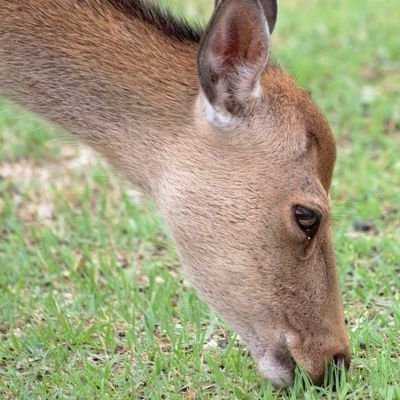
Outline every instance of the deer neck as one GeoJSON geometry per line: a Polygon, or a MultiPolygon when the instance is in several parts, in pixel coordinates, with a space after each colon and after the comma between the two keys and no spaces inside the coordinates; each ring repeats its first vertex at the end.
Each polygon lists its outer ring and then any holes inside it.
{"type": "Polygon", "coordinates": [[[169,36],[147,22],[108,6],[83,3],[80,7],[75,1],[58,2],[45,17],[31,9],[33,5],[44,8],[49,0],[41,1],[31,0],[17,10],[0,10],[0,15],[6,12],[3,28],[8,35],[0,35],[0,93],[78,136],[106,157],[112,164],[132,181],[151,193],[159,173],[169,158],[174,157],[170,152],[176,142],[184,140],[191,128],[193,107],[198,89],[196,66],[197,41],[169,36]]]}

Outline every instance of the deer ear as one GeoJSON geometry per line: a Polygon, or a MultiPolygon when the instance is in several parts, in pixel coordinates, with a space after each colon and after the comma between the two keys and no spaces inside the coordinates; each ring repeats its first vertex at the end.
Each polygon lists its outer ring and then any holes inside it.
{"type": "Polygon", "coordinates": [[[262,6],[264,10],[264,13],[267,19],[270,35],[273,31],[276,24],[278,11],[278,7],[277,0],[259,0],[259,1],[262,6]]]}
{"type": "Polygon", "coordinates": [[[226,121],[239,112],[250,97],[260,94],[260,77],[267,65],[270,47],[270,35],[267,21],[261,5],[258,0],[227,0],[218,5],[202,39],[198,57],[198,71],[203,94],[207,102],[207,113],[216,112],[211,118],[216,121],[226,121]]]}
{"type": "MultiPolygon", "coordinates": [[[[268,22],[269,30],[269,31],[271,35],[273,31],[276,23],[277,18],[278,8],[277,0],[259,0],[259,1],[262,6],[264,10],[264,12],[268,22]]],[[[215,8],[216,8],[221,4],[223,0],[215,0],[215,8]]]]}

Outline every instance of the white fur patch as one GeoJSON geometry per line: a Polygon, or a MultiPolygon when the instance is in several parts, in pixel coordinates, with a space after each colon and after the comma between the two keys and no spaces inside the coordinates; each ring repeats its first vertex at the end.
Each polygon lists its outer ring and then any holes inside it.
{"type": "Polygon", "coordinates": [[[238,122],[236,118],[231,114],[227,111],[217,110],[212,106],[208,100],[205,95],[200,95],[200,109],[207,122],[214,126],[218,128],[230,128],[236,126],[238,122]]]}
{"type": "Polygon", "coordinates": [[[258,368],[262,376],[266,378],[277,388],[290,386],[294,380],[294,374],[293,370],[281,364],[276,360],[270,357],[266,354],[258,363],[258,368]]]}
{"type": "Polygon", "coordinates": [[[260,81],[257,81],[254,88],[252,93],[250,97],[259,98],[262,96],[262,87],[260,81]]]}
{"type": "MultiPolygon", "coordinates": [[[[235,116],[230,113],[226,110],[219,108],[213,106],[208,100],[206,96],[202,93],[199,97],[199,104],[202,115],[204,116],[208,123],[218,128],[235,128],[239,124],[240,120],[235,116]]],[[[251,92],[250,97],[255,98],[260,98],[262,95],[262,88],[259,80],[254,87],[253,91],[251,92]]]]}

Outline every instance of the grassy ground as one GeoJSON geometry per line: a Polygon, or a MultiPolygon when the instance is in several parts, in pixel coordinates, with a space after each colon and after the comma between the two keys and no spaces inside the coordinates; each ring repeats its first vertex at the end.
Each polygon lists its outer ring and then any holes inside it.
{"type": "MultiPolygon", "coordinates": [[[[335,238],[346,312],[354,356],[351,371],[334,393],[331,388],[315,388],[298,378],[294,389],[274,393],[269,384],[261,381],[247,352],[229,328],[210,312],[180,278],[176,255],[152,206],[137,193],[119,180],[89,152],[71,143],[70,139],[58,136],[45,125],[5,104],[0,102],[0,395],[3,399],[269,399],[277,396],[283,399],[317,399],[321,398],[358,399],[400,399],[400,239],[400,50],[398,32],[400,11],[397,0],[339,0],[334,2],[286,0],[281,2],[280,18],[274,38],[274,56],[309,90],[326,113],[338,139],[339,155],[334,183],[335,238]]],[[[186,14],[207,13],[211,0],[172,2],[175,8],[186,14]]]]}

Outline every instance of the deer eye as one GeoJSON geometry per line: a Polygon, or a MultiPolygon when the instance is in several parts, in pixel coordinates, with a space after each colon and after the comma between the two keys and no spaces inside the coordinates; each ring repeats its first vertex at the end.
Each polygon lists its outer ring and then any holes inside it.
{"type": "Polygon", "coordinates": [[[300,228],[306,234],[309,239],[312,239],[316,234],[318,230],[320,224],[321,218],[321,214],[311,209],[300,206],[294,206],[294,215],[297,223],[300,228]]]}

